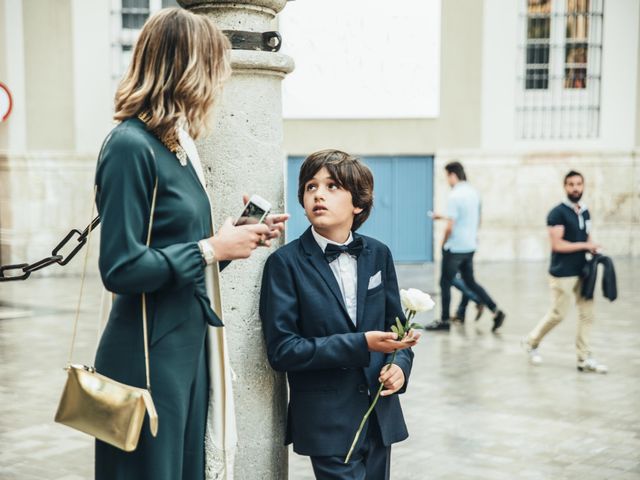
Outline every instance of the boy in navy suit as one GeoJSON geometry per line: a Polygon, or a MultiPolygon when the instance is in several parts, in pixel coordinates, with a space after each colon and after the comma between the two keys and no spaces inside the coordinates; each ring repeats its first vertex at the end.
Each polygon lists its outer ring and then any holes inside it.
{"type": "Polygon", "coordinates": [[[301,166],[298,187],[298,198],[312,226],[298,239],[279,249],[268,258],[263,274],[260,309],[269,362],[275,370],[287,372],[290,394],[286,443],[293,443],[294,452],[310,456],[316,479],[388,480],[390,473],[390,445],[408,438],[408,434],[397,394],[405,392],[411,369],[413,354],[410,348],[417,342],[419,335],[411,332],[401,341],[389,330],[396,316],[404,322],[395,269],[389,248],[377,240],[354,233],[369,216],[373,203],[373,177],[369,169],[357,158],[338,150],[323,150],[310,155],[301,166]],[[377,390],[380,381],[384,383],[383,392],[348,464],[344,461],[359,424],[377,390]],[[385,368],[394,350],[398,350],[395,362],[389,369],[385,368]]]}

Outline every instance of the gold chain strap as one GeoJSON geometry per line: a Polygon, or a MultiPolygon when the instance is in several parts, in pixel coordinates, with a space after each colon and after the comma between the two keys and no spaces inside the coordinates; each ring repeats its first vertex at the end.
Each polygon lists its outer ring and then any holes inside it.
{"type": "MultiPolygon", "coordinates": [[[[90,228],[87,239],[87,245],[84,258],[81,279],[79,295],[75,315],[72,337],[70,349],[68,358],[67,367],[71,366],[74,349],[75,341],[77,333],[77,328],[80,312],[82,296],[83,296],[84,287],[86,272],[89,255],[91,240],[92,229],[90,228]]],[[[90,222],[93,217],[94,213],[95,201],[97,189],[97,186],[94,186],[93,197],[91,204],[90,222]]]]}
{"type": "MultiPolygon", "coordinates": [[[[84,258],[79,295],[75,316],[71,343],[67,365],[67,367],[71,366],[77,332],[77,329],[85,281],[91,241],[91,229],[87,238],[87,246],[84,258]]],[[[145,363],[146,385],[147,390],[151,393],[150,376],[149,354],[148,339],[148,325],[146,303],[146,294],[142,292],[142,306],[143,328],[145,363]]],[[[152,229],[158,186],[158,177],[156,176],[152,198],[147,236],[146,241],[146,246],[150,247],[152,229]]],[[[91,213],[90,220],[94,217],[95,200],[97,193],[97,186],[94,186],[94,193],[91,205],[91,213]]],[[[100,317],[98,320],[98,329],[100,329],[100,317]]]]}
{"type": "MultiPolygon", "coordinates": [[[[151,393],[149,359],[148,338],[147,313],[146,304],[146,294],[142,293],[143,333],[144,339],[146,379],[147,383],[146,388],[151,393]]],[[[155,208],[158,183],[158,178],[156,177],[152,199],[151,212],[149,222],[146,246],[150,247],[151,236],[154,212],[155,208]]]]}

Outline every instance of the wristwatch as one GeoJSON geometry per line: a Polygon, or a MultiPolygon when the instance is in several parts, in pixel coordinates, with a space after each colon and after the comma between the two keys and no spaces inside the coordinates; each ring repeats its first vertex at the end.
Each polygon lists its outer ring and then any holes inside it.
{"type": "Polygon", "coordinates": [[[204,262],[206,265],[210,265],[214,263],[216,259],[214,249],[209,242],[205,239],[198,241],[198,246],[204,262]]]}

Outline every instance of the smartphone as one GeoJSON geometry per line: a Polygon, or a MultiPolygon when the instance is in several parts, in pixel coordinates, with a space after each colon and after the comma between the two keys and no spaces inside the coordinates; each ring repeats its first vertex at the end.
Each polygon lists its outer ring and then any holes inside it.
{"type": "Polygon", "coordinates": [[[235,222],[236,226],[255,224],[262,223],[268,214],[271,208],[271,204],[263,198],[258,195],[252,195],[242,212],[235,222]]]}

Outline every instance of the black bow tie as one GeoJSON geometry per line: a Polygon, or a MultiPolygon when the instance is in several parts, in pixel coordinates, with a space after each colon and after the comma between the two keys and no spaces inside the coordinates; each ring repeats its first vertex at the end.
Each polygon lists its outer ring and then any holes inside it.
{"type": "Polygon", "coordinates": [[[325,249],[324,254],[326,259],[328,263],[330,263],[337,259],[342,253],[346,253],[353,256],[357,258],[360,254],[362,252],[363,246],[362,238],[358,238],[353,241],[347,245],[328,244],[325,249]]]}

